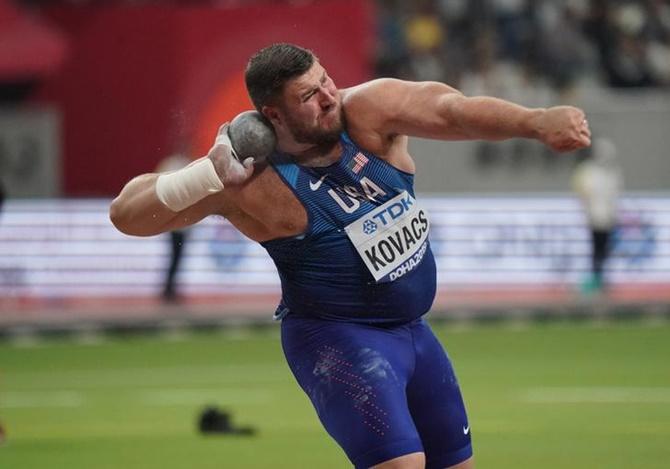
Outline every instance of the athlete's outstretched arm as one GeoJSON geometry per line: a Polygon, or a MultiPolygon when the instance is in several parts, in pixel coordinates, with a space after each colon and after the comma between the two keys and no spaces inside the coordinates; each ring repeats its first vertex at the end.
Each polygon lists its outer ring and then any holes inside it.
{"type": "Polygon", "coordinates": [[[172,173],[150,173],[141,175],[128,182],[110,206],[110,219],[117,229],[126,234],[138,236],[150,236],[191,225],[212,214],[225,212],[225,208],[229,201],[222,192],[225,186],[240,186],[250,179],[253,172],[253,159],[249,158],[242,163],[232,156],[229,144],[218,139],[206,157],[200,158],[184,168],[172,173]]]}
{"type": "Polygon", "coordinates": [[[469,140],[473,139],[500,140],[517,137],[537,139],[557,151],[571,151],[590,145],[590,133],[584,112],[576,107],[564,106],[531,109],[495,97],[466,97],[457,90],[442,83],[434,82],[411,82],[394,79],[379,79],[348,90],[348,99],[361,108],[367,108],[372,119],[378,123],[378,130],[384,130],[390,138],[395,134],[446,140],[469,140]]]}

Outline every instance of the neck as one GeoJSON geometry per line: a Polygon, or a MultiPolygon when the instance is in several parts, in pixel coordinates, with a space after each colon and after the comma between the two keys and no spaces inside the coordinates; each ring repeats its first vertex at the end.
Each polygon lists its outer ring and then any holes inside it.
{"type": "Polygon", "coordinates": [[[281,152],[291,155],[296,163],[304,166],[315,167],[319,167],[328,166],[338,160],[341,154],[341,145],[339,141],[333,142],[329,142],[322,144],[302,144],[291,141],[282,141],[279,139],[277,146],[281,152]]]}

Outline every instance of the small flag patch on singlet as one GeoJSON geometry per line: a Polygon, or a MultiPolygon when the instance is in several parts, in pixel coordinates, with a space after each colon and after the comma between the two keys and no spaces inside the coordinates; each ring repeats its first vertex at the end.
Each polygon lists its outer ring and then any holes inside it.
{"type": "Polygon", "coordinates": [[[349,163],[348,166],[354,174],[358,174],[362,169],[369,161],[366,156],[359,152],[352,159],[349,163]]]}

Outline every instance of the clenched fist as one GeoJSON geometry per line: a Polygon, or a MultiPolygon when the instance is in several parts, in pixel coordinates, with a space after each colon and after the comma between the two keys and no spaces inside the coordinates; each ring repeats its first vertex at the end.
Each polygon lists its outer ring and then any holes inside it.
{"type": "Polygon", "coordinates": [[[538,115],[533,123],[537,134],[537,139],[552,149],[559,152],[568,152],[587,147],[591,144],[591,134],[585,114],[581,109],[570,106],[557,106],[546,109],[543,113],[538,115]]]}

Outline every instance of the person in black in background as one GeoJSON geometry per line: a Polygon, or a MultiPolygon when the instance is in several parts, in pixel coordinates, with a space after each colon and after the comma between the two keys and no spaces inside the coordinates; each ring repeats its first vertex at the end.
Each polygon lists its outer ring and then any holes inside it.
{"type": "Polygon", "coordinates": [[[0,212],[2,211],[3,203],[4,203],[5,195],[3,187],[2,181],[0,178],[0,212]]]}
{"type": "MultiPolygon", "coordinates": [[[[5,197],[5,193],[3,187],[2,181],[0,178],[0,220],[1,218],[1,214],[4,201],[5,197]]],[[[6,439],[6,433],[1,421],[0,422],[0,445],[2,445],[6,439]]]]}
{"type": "MultiPolygon", "coordinates": [[[[187,229],[176,229],[169,232],[171,246],[170,255],[170,259],[165,278],[162,293],[162,299],[167,303],[172,303],[179,300],[177,285],[177,275],[183,255],[184,244],[187,239],[187,229]]],[[[175,153],[163,159],[159,164],[157,168],[157,172],[170,172],[178,170],[186,166],[190,161],[187,157],[179,153],[175,153]]]]}

